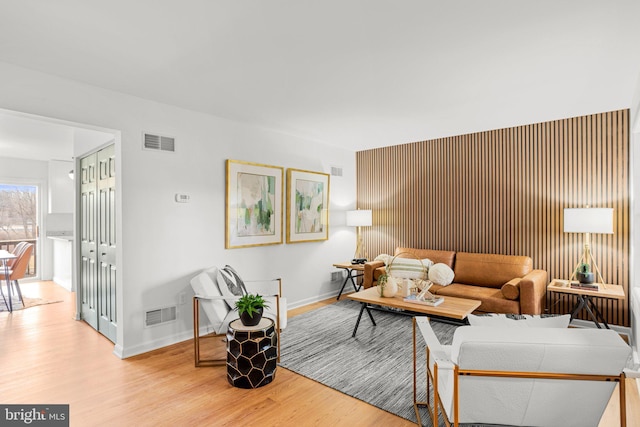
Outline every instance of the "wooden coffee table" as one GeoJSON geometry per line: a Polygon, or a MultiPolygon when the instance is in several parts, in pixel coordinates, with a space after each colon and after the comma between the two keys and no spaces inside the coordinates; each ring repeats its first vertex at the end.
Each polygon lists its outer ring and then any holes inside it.
{"type": "Polygon", "coordinates": [[[349,299],[360,302],[362,306],[353,332],[352,337],[355,337],[361,319],[364,311],[366,310],[374,326],[376,325],[372,315],[371,310],[378,310],[408,315],[421,314],[457,320],[463,320],[471,313],[481,305],[481,301],[468,299],[445,296],[443,302],[437,306],[430,306],[406,302],[401,297],[389,297],[391,298],[380,297],[378,289],[375,287],[346,295],[349,299]]]}

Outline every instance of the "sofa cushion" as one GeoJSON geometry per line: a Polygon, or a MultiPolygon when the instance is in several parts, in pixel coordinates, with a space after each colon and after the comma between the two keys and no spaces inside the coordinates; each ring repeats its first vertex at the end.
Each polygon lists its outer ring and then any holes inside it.
{"type": "Polygon", "coordinates": [[[520,306],[519,301],[515,301],[507,300],[502,294],[501,290],[493,288],[476,286],[457,283],[457,276],[456,282],[448,286],[435,288],[435,284],[429,291],[438,295],[449,296],[477,300],[481,301],[481,305],[476,310],[480,312],[489,313],[507,313],[520,314],[520,306]]]}
{"type": "Polygon", "coordinates": [[[552,315],[550,316],[530,315],[494,314],[478,315],[471,314],[467,316],[470,326],[497,327],[520,328],[529,328],[533,327],[540,328],[567,328],[572,317],[568,314],[564,315],[552,315]]]}
{"type": "Polygon", "coordinates": [[[429,259],[434,263],[442,263],[446,264],[453,269],[456,253],[452,251],[448,251],[425,249],[421,249],[401,247],[397,247],[394,254],[404,258],[429,259]]]}
{"type": "Polygon", "coordinates": [[[433,282],[442,286],[446,286],[452,283],[454,277],[454,273],[452,269],[447,265],[443,263],[439,263],[430,267],[428,274],[429,280],[433,282]]]}
{"type": "Polygon", "coordinates": [[[505,298],[511,300],[515,300],[519,299],[520,293],[520,288],[519,288],[522,278],[515,278],[504,284],[501,288],[502,293],[505,298]]]}
{"type": "Polygon", "coordinates": [[[491,254],[471,253],[457,252],[454,270],[455,274],[455,279],[457,283],[496,288],[501,288],[503,284],[516,277],[522,277],[532,271],[532,261],[531,257],[491,254]]]}

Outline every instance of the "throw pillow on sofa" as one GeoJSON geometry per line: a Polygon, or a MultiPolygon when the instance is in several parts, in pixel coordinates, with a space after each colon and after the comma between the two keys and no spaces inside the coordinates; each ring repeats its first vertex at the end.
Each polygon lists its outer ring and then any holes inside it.
{"type": "Polygon", "coordinates": [[[498,314],[476,315],[470,314],[467,316],[470,326],[496,327],[519,328],[567,328],[571,319],[569,314],[565,315],[528,315],[506,314],[498,314]]]}
{"type": "Polygon", "coordinates": [[[518,300],[520,295],[520,283],[523,278],[515,278],[504,284],[501,288],[501,291],[504,297],[509,300],[518,300]]]}
{"type": "Polygon", "coordinates": [[[420,259],[403,258],[395,257],[386,268],[388,275],[398,278],[413,279],[427,279],[428,270],[434,263],[428,259],[418,260],[420,259]]]}
{"type": "Polygon", "coordinates": [[[428,273],[428,269],[434,264],[431,260],[426,258],[421,260],[412,258],[403,258],[397,257],[387,254],[380,254],[373,260],[384,262],[387,275],[398,278],[415,279],[427,279],[428,273]]]}
{"type": "Polygon", "coordinates": [[[233,299],[247,294],[247,291],[243,281],[235,270],[231,266],[227,265],[223,268],[218,269],[217,278],[218,286],[223,297],[234,298],[231,300],[225,300],[230,309],[235,308],[235,304],[233,299]]]}
{"type": "Polygon", "coordinates": [[[436,284],[444,286],[448,285],[452,283],[454,278],[454,273],[452,269],[447,265],[443,263],[438,263],[433,265],[429,268],[428,277],[430,281],[436,284]]]}

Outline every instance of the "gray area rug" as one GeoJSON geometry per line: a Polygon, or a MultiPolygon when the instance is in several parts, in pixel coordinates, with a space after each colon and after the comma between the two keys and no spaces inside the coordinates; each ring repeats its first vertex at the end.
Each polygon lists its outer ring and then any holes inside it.
{"type": "MultiPolygon", "coordinates": [[[[361,304],[350,300],[343,300],[336,303],[289,319],[281,341],[281,366],[351,396],[411,421],[416,421],[413,405],[412,317],[403,315],[376,311],[372,312],[377,324],[374,328],[365,311],[355,338],[351,338],[361,304]]],[[[424,342],[418,333],[418,399],[424,402],[426,393],[424,342]]],[[[432,326],[441,343],[450,344],[456,325],[433,321],[432,326]]],[[[428,414],[425,408],[421,413],[423,425],[432,425],[428,414]]]]}

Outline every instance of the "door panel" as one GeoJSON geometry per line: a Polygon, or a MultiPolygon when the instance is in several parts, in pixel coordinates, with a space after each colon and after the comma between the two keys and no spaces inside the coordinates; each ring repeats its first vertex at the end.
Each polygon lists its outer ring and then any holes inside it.
{"type": "Polygon", "coordinates": [[[115,147],[112,145],[81,160],[82,177],[81,192],[81,232],[82,236],[81,253],[82,312],[84,320],[112,341],[116,341],[117,326],[116,303],[116,249],[115,188],[116,171],[115,166],[115,147]]]}
{"type": "Polygon", "coordinates": [[[80,273],[80,287],[82,295],[82,318],[94,328],[98,330],[97,309],[98,304],[97,273],[97,259],[96,224],[97,220],[96,201],[97,186],[96,173],[97,154],[92,154],[82,159],[80,164],[81,172],[81,200],[80,204],[81,236],[80,248],[81,252],[80,273]]]}
{"type": "Polygon", "coordinates": [[[116,284],[115,280],[116,272],[115,251],[116,247],[115,236],[115,151],[113,145],[98,152],[99,177],[97,182],[99,198],[99,239],[98,256],[100,268],[100,278],[99,282],[100,294],[99,331],[113,341],[116,340],[115,332],[117,323],[116,312],[116,284]]]}

